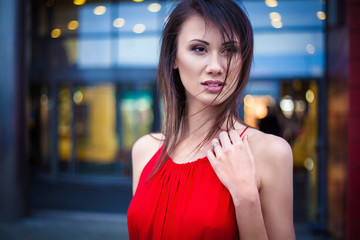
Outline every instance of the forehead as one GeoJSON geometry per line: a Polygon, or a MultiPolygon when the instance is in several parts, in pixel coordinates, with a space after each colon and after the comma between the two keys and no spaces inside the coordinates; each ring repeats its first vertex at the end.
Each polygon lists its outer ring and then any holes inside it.
{"type": "Polygon", "coordinates": [[[178,35],[180,42],[181,40],[202,39],[206,39],[214,41],[221,41],[222,43],[222,36],[220,32],[218,27],[212,22],[206,22],[202,16],[198,15],[192,15],[184,22],[180,30],[179,37],[178,35]]]}

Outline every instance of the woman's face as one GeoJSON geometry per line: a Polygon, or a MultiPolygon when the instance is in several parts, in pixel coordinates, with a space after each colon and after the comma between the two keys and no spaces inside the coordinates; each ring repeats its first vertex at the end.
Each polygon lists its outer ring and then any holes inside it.
{"type": "Polygon", "coordinates": [[[241,68],[240,43],[237,41],[223,39],[217,27],[212,23],[206,24],[203,18],[198,15],[193,15],[184,22],[178,37],[178,48],[174,65],[174,68],[179,70],[180,77],[186,91],[186,95],[188,104],[201,106],[216,105],[220,104],[232,94],[235,89],[236,84],[236,80],[241,68]],[[229,74],[225,82],[225,78],[228,65],[228,59],[232,54],[232,59],[229,68],[229,74]]]}

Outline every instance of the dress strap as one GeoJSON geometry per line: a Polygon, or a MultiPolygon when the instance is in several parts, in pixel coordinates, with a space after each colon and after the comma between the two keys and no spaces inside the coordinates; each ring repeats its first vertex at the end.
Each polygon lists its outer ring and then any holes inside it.
{"type": "Polygon", "coordinates": [[[248,128],[248,127],[247,125],[240,135],[241,138],[242,136],[248,128]]]}

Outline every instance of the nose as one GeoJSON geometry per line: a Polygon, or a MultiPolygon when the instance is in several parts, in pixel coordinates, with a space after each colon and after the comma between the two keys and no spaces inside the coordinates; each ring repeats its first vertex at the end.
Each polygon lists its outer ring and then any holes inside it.
{"type": "Polygon", "coordinates": [[[206,67],[206,71],[208,74],[215,75],[221,75],[224,71],[224,64],[226,64],[226,60],[224,60],[222,56],[219,56],[219,54],[213,54],[209,56],[208,62],[206,67]]]}

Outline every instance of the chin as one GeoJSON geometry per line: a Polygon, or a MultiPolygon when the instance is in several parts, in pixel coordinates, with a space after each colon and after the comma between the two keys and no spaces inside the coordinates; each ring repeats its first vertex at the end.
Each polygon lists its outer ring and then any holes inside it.
{"type": "Polygon", "coordinates": [[[225,99],[223,98],[218,97],[216,100],[214,96],[213,98],[202,101],[204,105],[209,106],[217,106],[223,103],[225,99]]]}

